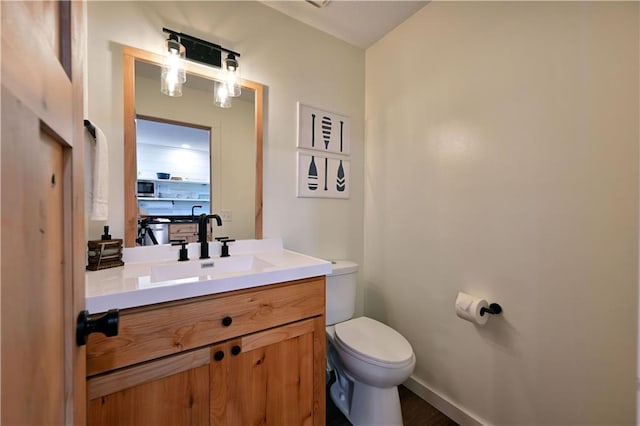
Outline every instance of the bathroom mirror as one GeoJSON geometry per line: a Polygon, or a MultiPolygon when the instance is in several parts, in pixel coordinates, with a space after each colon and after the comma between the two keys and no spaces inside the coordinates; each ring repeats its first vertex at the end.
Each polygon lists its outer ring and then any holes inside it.
{"type": "Polygon", "coordinates": [[[211,127],[210,173],[211,179],[211,211],[223,215],[223,225],[231,238],[262,238],[262,187],[263,85],[247,80],[242,80],[243,97],[234,99],[237,109],[220,109],[213,105],[213,82],[222,78],[219,69],[188,61],[185,64],[187,79],[181,98],[170,98],[160,93],[159,70],[163,60],[161,55],[125,46],[123,52],[124,116],[124,168],[125,246],[135,247],[138,234],[139,210],[137,184],[141,172],[138,168],[136,133],[136,120],[140,115],[163,120],[211,127]],[[233,235],[233,229],[250,229],[254,231],[253,235],[233,235]],[[242,108],[246,117],[248,107],[252,115],[248,121],[230,117],[239,115],[242,108]],[[240,144],[233,143],[232,138],[244,137],[245,147],[243,152],[240,144]],[[237,162],[240,157],[243,161],[237,162]]]}

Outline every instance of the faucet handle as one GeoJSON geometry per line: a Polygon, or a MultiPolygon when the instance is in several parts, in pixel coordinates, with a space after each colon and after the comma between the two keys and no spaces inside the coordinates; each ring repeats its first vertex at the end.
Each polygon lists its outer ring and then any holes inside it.
{"type": "Polygon", "coordinates": [[[228,237],[216,237],[215,239],[218,241],[222,244],[220,257],[228,257],[230,256],[229,252],[229,248],[226,243],[237,241],[234,239],[232,239],[228,237]]]}
{"type": "Polygon", "coordinates": [[[171,242],[171,245],[174,246],[180,245],[181,247],[179,251],[179,257],[178,261],[187,261],[189,260],[188,255],[188,250],[185,246],[189,243],[188,242],[184,240],[178,240],[180,241],[171,242]]]}

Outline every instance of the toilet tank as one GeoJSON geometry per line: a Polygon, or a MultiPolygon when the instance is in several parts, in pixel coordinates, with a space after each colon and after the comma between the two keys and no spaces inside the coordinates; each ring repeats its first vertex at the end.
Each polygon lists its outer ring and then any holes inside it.
{"type": "Polygon", "coordinates": [[[358,265],[354,262],[343,260],[332,261],[332,273],[326,276],[326,325],[332,325],[344,321],[353,317],[354,313],[356,297],[357,275],[358,265]]]}

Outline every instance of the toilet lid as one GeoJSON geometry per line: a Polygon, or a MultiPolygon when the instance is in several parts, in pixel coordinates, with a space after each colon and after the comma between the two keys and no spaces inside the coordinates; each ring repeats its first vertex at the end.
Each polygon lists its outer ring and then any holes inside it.
{"type": "Polygon", "coordinates": [[[342,344],[363,357],[383,363],[395,364],[406,363],[413,355],[412,347],[404,337],[392,328],[370,318],[364,317],[359,317],[335,325],[335,334],[342,344]]]}

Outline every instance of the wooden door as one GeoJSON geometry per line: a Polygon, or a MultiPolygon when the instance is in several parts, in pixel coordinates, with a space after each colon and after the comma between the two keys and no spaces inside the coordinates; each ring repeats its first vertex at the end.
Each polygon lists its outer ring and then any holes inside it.
{"type": "Polygon", "coordinates": [[[88,384],[88,423],[92,426],[111,425],[126,426],[151,425],[158,426],[195,425],[207,425],[209,421],[209,351],[205,348],[141,364],[89,379],[88,384]]]}
{"type": "Polygon", "coordinates": [[[0,261],[1,293],[1,419],[2,425],[73,424],[85,424],[84,350],[75,345],[75,317],[84,306],[84,241],[82,91],[83,26],[81,2],[36,1],[22,2],[1,2],[2,38],[0,181],[1,201],[0,261]]]}
{"type": "MultiPolygon", "coordinates": [[[[316,320],[309,319],[232,340],[211,348],[211,425],[259,425],[290,426],[324,424],[324,406],[318,407],[319,403],[324,404],[324,398],[313,392],[319,375],[314,362],[314,355],[319,341],[316,320]]],[[[322,390],[324,394],[324,380],[321,379],[322,390]]],[[[324,327],[320,338],[324,339],[324,327]]]]}

